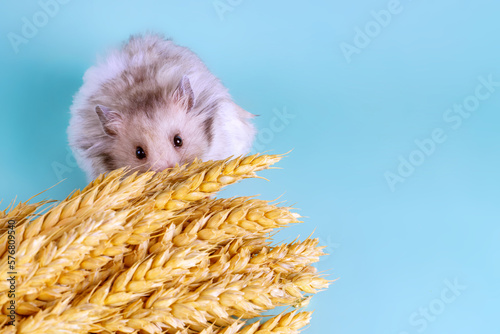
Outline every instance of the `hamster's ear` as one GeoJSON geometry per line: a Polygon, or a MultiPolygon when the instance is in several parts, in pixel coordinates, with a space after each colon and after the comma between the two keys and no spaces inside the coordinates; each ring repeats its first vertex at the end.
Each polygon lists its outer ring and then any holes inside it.
{"type": "Polygon", "coordinates": [[[189,79],[186,75],[184,75],[178,85],[173,94],[173,99],[174,103],[178,103],[188,111],[189,111],[193,108],[195,100],[194,93],[191,86],[189,79]]]}
{"type": "Polygon", "coordinates": [[[117,134],[122,122],[122,119],[119,113],[113,111],[109,108],[102,105],[96,105],[95,110],[101,123],[103,129],[106,134],[110,136],[114,136],[117,134]]]}

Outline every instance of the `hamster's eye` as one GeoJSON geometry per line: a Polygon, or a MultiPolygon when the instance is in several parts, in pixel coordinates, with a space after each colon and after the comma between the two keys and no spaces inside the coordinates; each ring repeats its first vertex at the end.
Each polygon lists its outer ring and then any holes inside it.
{"type": "Polygon", "coordinates": [[[175,135],[174,139],[173,140],[174,146],[177,147],[181,147],[183,142],[182,143],[182,139],[179,135],[175,135]]]}
{"type": "Polygon", "coordinates": [[[146,154],[143,149],[142,147],[136,147],[136,149],[135,153],[137,158],[141,160],[142,159],[146,158],[146,154]]]}

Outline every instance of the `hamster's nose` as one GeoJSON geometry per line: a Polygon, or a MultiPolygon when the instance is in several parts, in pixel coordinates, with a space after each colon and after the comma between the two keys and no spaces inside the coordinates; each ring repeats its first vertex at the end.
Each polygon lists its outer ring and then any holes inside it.
{"type": "Polygon", "coordinates": [[[163,170],[174,167],[174,164],[172,163],[160,163],[162,164],[157,164],[152,167],[152,171],[153,170],[157,172],[163,171],[163,170]]]}

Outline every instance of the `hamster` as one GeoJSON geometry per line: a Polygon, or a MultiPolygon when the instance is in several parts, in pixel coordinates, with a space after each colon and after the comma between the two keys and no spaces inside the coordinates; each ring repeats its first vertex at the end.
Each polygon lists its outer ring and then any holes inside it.
{"type": "Polygon", "coordinates": [[[149,170],[157,171],[190,162],[197,158],[204,161],[224,159],[228,157],[248,154],[256,132],[251,120],[255,116],[237,105],[231,98],[228,91],[195,54],[186,47],[179,46],[157,34],[134,35],[119,49],[112,51],[108,56],[86,71],[83,78],[84,83],[74,97],[70,112],[70,121],[67,132],[70,146],[80,167],[85,171],[89,181],[101,174],[127,165],[131,171],[143,172],[149,170]]]}

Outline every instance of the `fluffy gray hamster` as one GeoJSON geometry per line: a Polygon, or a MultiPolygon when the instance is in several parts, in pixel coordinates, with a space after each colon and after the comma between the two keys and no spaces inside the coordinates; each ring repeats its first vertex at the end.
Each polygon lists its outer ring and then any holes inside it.
{"type": "Polygon", "coordinates": [[[255,134],[255,129],[251,122],[252,114],[239,107],[231,98],[227,90],[194,53],[187,48],[179,46],[157,34],[145,34],[131,37],[121,48],[113,51],[84,73],[83,84],[76,94],[70,109],[71,117],[67,133],[70,146],[80,167],[85,171],[90,181],[100,174],[128,165],[133,171],[160,170],[193,161],[196,157],[204,161],[223,159],[228,157],[247,154],[250,150],[255,134]]]}

